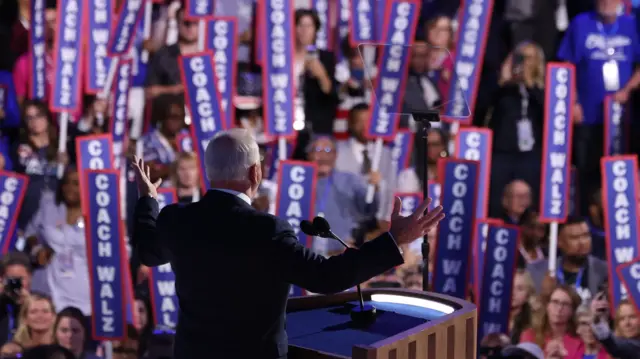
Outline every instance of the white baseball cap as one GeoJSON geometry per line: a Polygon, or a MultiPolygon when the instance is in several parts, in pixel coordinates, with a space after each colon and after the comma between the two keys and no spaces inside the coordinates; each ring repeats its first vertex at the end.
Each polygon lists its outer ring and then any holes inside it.
{"type": "Polygon", "coordinates": [[[517,345],[513,345],[507,346],[502,350],[502,355],[506,356],[524,353],[528,354],[532,356],[537,359],[544,359],[544,352],[539,346],[534,343],[524,342],[517,345]]]}

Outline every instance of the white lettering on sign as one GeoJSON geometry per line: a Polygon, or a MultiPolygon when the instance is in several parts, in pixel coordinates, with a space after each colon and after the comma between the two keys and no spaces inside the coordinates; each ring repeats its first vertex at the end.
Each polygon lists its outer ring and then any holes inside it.
{"type": "Polygon", "coordinates": [[[19,186],[19,182],[16,178],[12,177],[7,177],[5,181],[4,180],[4,185],[0,194],[0,238],[4,238],[8,229],[10,217],[13,213],[11,211],[11,206],[16,202],[18,193],[16,193],[19,186]]]}
{"type": "Polygon", "coordinates": [[[415,196],[402,196],[400,216],[401,215],[406,217],[409,216],[413,213],[415,209],[417,204],[417,200],[415,196]]]}
{"type": "MultiPolygon", "coordinates": [[[[383,65],[385,70],[381,73],[390,72],[396,75],[403,75],[400,73],[404,61],[403,59],[404,45],[408,43],[412,39],[407,39],[407,30],[410,25],[409,17],[411,14],[411,5],[407,3],[399,3],[396,8],[396,12],[395,17],[392,23],[392,27],[388,57],[383,65]]],[[[375,132],[383,134],[388,132],[392,117],[389,114],[389,108],[395,105],[397,100],[398,89],[401,81],[400,76],[392,77],[387,77],[382,74],[377,85],[379,92],[377,100],[379,108],[377,112],[377,118],[375,132]]]]}
{"type": "Polygon", "coordinates": [[[466,146],[467,146],[462,154],[462,158],[469,160],[477,161],[481,161],[481,152],[480,150],[482,142],[482,137],[480,133],[476,132],[467,132],[464,138],[464,142],[466,146]]]}
{"type": "Polygon", "coordinates": [[[212,9],[210,9],[210,1],[208,0],[194,0],[196,1],[195,6],[195,13],[199,15],[211,15],[212,13],[212,9]]]}
{"type": "Polygon", "coordinates": [[[271,65],[277,73],[269,74],[269,82],[273,90],[272,95],[271,103],[274,119],[274,131],[283,133],[287,132],[287,115],[289,110],[283,108],[292,101],[289,97],[287,90],[291,83],[290,74],[278,70],[292,66],[291,60],[287,58],[286,49],[289,45],[286,41],[286,33],[291,30],[284,27],[287,22],[287,15],[285,12],[285,1],[281,0],[269,0],[268,4],[271,8],[271,15],[269,19],[271,22],[271,33],[269,34],[271,53],[271,65]]]}
{"type": "MultiPolygon", "coordinates": [[[[462,233],[464,221],[463,217],[467,210],[464,203],[464,198],[468,191],[467,185],[465,182],[469,175],[469,169],[467,164],[458,164],[454,167],[453,174],[454,181],[451,187],[451,193],[454,199],[450,211],[446,215],[450,218],[449,223],[448,235],[444,244],[445,244],[448,250],[462,251],[462,233]]],[[[443,287],[443,293],[457,293],[455,277],[459,275],[461,269],[462,263],[460,259],[443,259],[443,273],[446,278],[443,287]]]]}
{"type": "MultiPolygon", "coordinates": [[[[630,216],[630,209],[632,204],[631,199],[626,192],[633,184],[629,183],[627,177],[629,170],[626,161],[614,161],[611,166],[613,175],[614,176],[612,186],[614,191],[613,198],[606,198],[609,205],[609,209],[613,208],[613,221],[609,225],[609,231],[614,230],[613,237],[609,240],[617,242],[612,244],[614,248],[615,263],[618,265],[632,261],[636,256],[634,248],[637,238],[632,238],[631,220],[638,221],[630,216]]],[[[626,288],[620,283],[622,296],[626,297],[626,288]]]]}
{"type": "Polygon", "coordinates": [[[617,154],[622,152],[622,130],[621,126],[623,113],[623,107],[617,102],[612,101],[611,104],[611,129],[610,127],[611,135],[610,133],[612,143],[610,145],[610,149],[606,150],[613,150],[613,154],[617,154]]]}
{"type": "MultiPolygon", "coordinates": [[[[60,105],[65,106],[71,106],[73,99],[73,82],[76,78],[78,70],[74,64],[78,56],[78,49],[74,47],[61,45],[60,52],[60,79],[58,97],[60,105]]],[[[62,44],[67,43],[75,43],[79,35],[78,30],[78,25],[81,21],[82,17],[79,11],[79,5],[77,0],[69,0],[67,3],[63,13],[64,15],[63,19],[59,19],[63,25],[59,35],[62,44]]]]}
{"type": "MultiPolygon", "coordinates": [[[[46,64],[45,51],[45,42],[43,41],[32,44],[33,55],[32,60],[36,62],[31,66],[35,66],[35,74],[36,78],[33,82],[35,88],[37,92],[36,97],[41,99],[45,97],[45,68],[46,64]]],[[[44,8],[44,0],[32,0],[33,11],[31,24],[33,33],[32,36],[38,39],[42,39],[45,31],[44,8]]]]}
{"type": "MultiPolygon", "coordinates": [[[[506,247],[509,243],[509,234],[508,230],[502,228],[495,231],[495,237],[486,240],[493,240],[496,244],[491,255],[494,261],[488,284],[489,292],[488,298],[482,298],[488,301],[487,314],[497,314],[504,313],[509,307],[511,299],[510,296],[503,304],[505,273],[505,262],[508,255],[508,251],[506,247]]],[[[483,318],[484,328],[491,327],[500,327],[499,323],[492,322],[491,318],[496,318],[491,316],[488,318],[483,318]]]]}
{"type": "Polygon", "coordinates": [[[316,46],[320,49],[326,50],[328,47],[328,43],[329,35],[327,31],[329,9],[328,0],[315,0],[315,9],[317,12],[321,25],[316,34],[316,46]]]}
{"type": "Polygon", "coordinates": [[[105,169],[105,164],[102,156],[104,152],[101,141],[97,140],[90,140],[87,144],[87,151],[90,157],[88,163],[88,168],[84,169],[105,169]]]}
{"type": "MultiPolygon", "coordinates": [[[[195,100],[195,108],[190,109],[198,115],[198,126],[200,127],[200,131],[206,133],[212,133],[217,130],[214,116],[219,115],[214,113],[214,109],[212,96],[207,89],[207,85],[210,80],[205,72],[205,63],[204,65],[205,58],[201,57],[193,57],[188,60],[190,69],[194,72],[192,74],[191,83],[196,87],[195,100]]],[[[209,139],[201,139],[201,144],[203,149],[206,149],[209,139]]]]}
{"type": "Polygon", "coordinates": [[[406,134],[401,133],[397,133],[394,142],[391,153],[392,157],[392,161],[396,162],[399,170],[402,164],[398,163],[402,154],[403,147],[402,149],[402,147],[404,139],[406,135],[406,134]]]}
{"type": "Polygon", "coordinates": [[[287,189],[287,195],[289,199],[289,203],[286,209],[285,216],[297,235],[299,231],[300,223],[303,219],[303,213],[300,201],[304,196],[305,192],[303,184],[305,180],[306,170],[303,166],[292,166],[289,174],[291,183],[287,189]]]}
{"type": "MultiPolygon", "coordinates": [[[[108,206],[111,204],[111,197],[107,191],[116,183],[110,183],[110,177],[104,174],[97,174],[95,177],[95,187],[98,190],[94,199],[98,209],[95,220],[97,225],[93,230],[95,235],[98,240],[97,245],[97,256],[103,258],[113,258],[113,253],[118,250],[111,247],[120,240],[112,237],[111,228],[117,224],[118,219],[111,219],[108,206]]],[[[115,319],[113,310],[110,306],[115,299],[113,291],[113,284],[115,280],[116,268],[111,265],[100,265],[96,268],[98,276],[98,284],[100,288],[99,296],[100,300],[99,315],[102,321],[101,326],[102,331],[106,333],[115,331],[113,324],[115,319]]]]}
{"type": "Polygon", "coordinates": [[[350,0],[340,0],[339,27],[339,39],[343,39],[347,37],[349,33],[349,22],[351,14],[350,5],[350,0]]]}
{"type": "MultiPolygon", "coordinates": [[[[173,313],[178,309],[175,300],[175,280],[158,280],[156,284],[160,299],[160,310],[162,314],[162,321],[164,325],[175,328],[177,323],[172,322],[173,313]]],[[[171,265],[168,263],[158,267],[158,272],[163,273],[172,273],[171,265]]]]}
{"type": "Polygon", "coordinates": [[[359,38],[365,40],[371,40],[373,33],[373,25],[371,21],[371,17],[372,11],[371,4],[369,0],[351,0],[354,1],[358,1],[357,6],[358,27],[359,34],[359,38]]]}
{"type": "Polygon", "coordinates": [[[635,285],[636,292],[640,292],[640,263],[635,263],[631,265],[629,269],[631,276],[635,281],[635,283],[628,283],[630,286],[635,285]]]}
{"type": "Polygon", "coordinates": [[[93,13],[91,15],[96,26],[97,27],[90,30],[90,35],[95,47],[94,60],[94,69],[95,73],[91,75],[95,77],[97,87],[103,88],[106,84],[106,80],[108,73],[108,68],[105,61],[108,57],[107,47],[109,42],[110,16],[111,9],[107,9],[107,1],[103,0],[92,0],[94,3],[93,13]]]}
{"type": "Polygon", "coordinates": [[[135,25],[137,18],[139,10],[142,4],[142,0],[127,0],[126,4],[124,17],[121,29],[120,30],[119,37],[116,39],[115,50],[114,52],[119,53],[124,53],[128,48],[129,43],[135,29],[135,25]]]}
{"type": "MultiPolygon", "coordinates": [[[[556,78],[557,84],[553,90],[557,101],[553,109],[553,117],[550,124],[552,133],[551,142],[553,146],[567,146],[567,139],[568,123],[567,118],[570,105],[568,102],[569,98],[569,71],[565,68],[559,68],[556,72],[556,78]]],[[[567,157],[565,152],[549,151],[550,169],[550,176],[546,179],[549,181],[550,191],[549,211],[553,215],[560,215],[562,211],[562,207],[564,200],[561,190],[566,184],[567,179],[565,173],[567,166],[567,157]]]]}
{"type": "MultiPolygon", "coordinates": [[[[214,21],[214,34],[213,41],[215,71],[217,82],[218,93],[226,95],[230,90],[227,85],[227,82],[231,74],[228,73],[228,65],[231,60],[227,56],[227,51],[230,45],[227,37],[230,31],[230,27],[228,21],[218,20],[214,21]]],[[[223,111],[227,111],[228,101],[227,97],[221,95],[221,105],[223,111]]]]}
{"type": "Polygon", "coordinates": [[[123,153],[124,139],[127,121],[128,103],[128,92],[131,80],[131,62],[122,62],[119,67],[119,73],[116,92],[117,96],[114,100],[114,119],[113,138],[117,139],[113,144],[113,153],[116,159],[119,159],[123,153]]]}

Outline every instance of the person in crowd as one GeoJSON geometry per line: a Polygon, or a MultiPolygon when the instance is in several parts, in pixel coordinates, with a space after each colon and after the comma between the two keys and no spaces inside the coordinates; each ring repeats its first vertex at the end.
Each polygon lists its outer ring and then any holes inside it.
{"type": "Polygon", "coordinates": [[[609,355],[618,359],[632,359],[637,357],[640,350],[640,325],[638,315],[635,308],[629,301],[625,300],[620,303],[616,311],[614,321],[614,332],[610,329],[608,311],[609,305],[607,292],[605,288],[602,292],[597,294],[591,304],[591,311],[596,314],[591,326],[593,333],[609,355]]]}
{"type": "Polygon", "coordinates": [[[515,359],[545,359],[543,350],[537,345],[533,343],[522,343],[515,345],[509,345],[502,350],[501,355],[502,358],[515,359]]]}
{"type": "Polygon", "coordinates": [[[77,359],[71,351],[59,345],[52,344],[48,345],[40,345],[27,350],[22,357],[22,359],[77,359]]]}
{"type": "Polygon", "coordinates": [[[370,97],[368,95],[373,86],[372,80],[375,76],[370,72],[375,72],[375,67],[365,69],[364,61],[359,49],[351,46],[348,37],[341,44],[343,54],[345,58],[344,62],[336,66],[336,79],[339,84],[338,94],[340,101],[340,109],[349,110],[355,105],[361,103],[368,103],[370,97]]]}
{"type": "Polygon", "coordinates": [[[182,95],[162,95],[153,101],[153,106],[152,111],[154,120],[158,121],[155,129],[143,136],[142,140],[144,144],[143,156],[145,160],[151,166],[151,174],[154,180],[163,179],[166,185],[170,185],[169,177],[172,163],[176,160],[176,153],[178,149],[177,136],[182,133],[186,133],[185,114],[184,100],[182,95]]]}
{"type": "Polygon", "coordinates": [[[542,248],[546,232],[546,226],[538,221],[538,213],[529,210],[524,213],[520,227],[520,233],[519,254],[517,261],[518,268],[525,268],[529,264],[541,260],[545,258],[545,254],[542,248]]]}
{"type": "Polygon", "coordinates": [[[636,89],[640,83],[640,70],[635,70],[636,64],[640,62],[640,42],[636,20],[633,16],[619,13],[621,0],[596,0],[596,10],[578,15],[574,18],[566,32],[557,54],[560,60],[574,64],[576,68],[577,101],[574,109],[573,153],[572,157],[582,182],[580,188],[582,198],[588,198],[589,190],[596,187],[600,178],[600,158],[603,153],[603,135],[604,101],[606,96],[613,96],[613,100],[622,104],[626,103],[632,91],[636,89]]]}
{"type": "Polygon", "coordinates": [[[522,334],[520,340],[522,342],[532,342],[544,349],[547,356],[553,356],[560,352],[564,353],[566,359],[581,359],[584,352],[584,345],[576,336],[576,325],[574,315],[582,300],[570,285],[558,285],[543,302],[546,303],[545,310],[539,311],[533,316],[532,324],[531,328],[525,330],[522,334]]]}
{"type": "MultiPolygon", "coordinates": [[[[352,173],[339,171],[335,168],[337,158],[335,141],[328,137],[317,137],[308,147],[308,157],[310,162],[316,163],[317,167],[316,202],[315,207],[316,215],[324,217],[331,224],[333,232],[345,241],[350,241],[352,229],[362,220],[375,215],[378,205],[377,194],[372,204],[366,203],[367,184],[360,176],[352,173]]],[[[345,249],[339,242],[322,238],[314,238],[313,248],[321,254],[331,254],[341,252],[345,249]]]]}
{"type": "Polygon", "coordinates": [[[431,82],[436,85],[438,91],[443,97],[447,96],[453,69],[453,54],[450,53],[454,36],[451,20],[448,16],[441,14],[428,20],[425,25],[425,34],[428,50],[426,65],[426,73],[431,82]]]}
{"type": "Polygon", "coordinates": [[[311,139],[311,133],[326,135],[333,135],[333,125],[336,114],[338,102],[337,89],[334,85],[335,71],[335,58],[333,53],[315,48],[316,36],[321,24],[317,11],[309,9],[297,9],[295,14],[294,81],[296,85],[296,93],[295,102],[296,106],[294,127],[305,130],[299,132],[294,158],[304,158],[304,151],[311,139]]]}
{"type": "Polygon", "coordinates": [[[0,357],[5,358],[17,358],[21,357],[21,356],[24,351],[24,347],[21,345],[13,341],[6,343],[0,347],[0,357]]]}
{"type": "Polygon", "coordinates": [[[9,252],[0,259],[0,272],[2,280],[2,290],[0,294],[0,345],[10,342],[13,338],[20,321],[20,315],[21,305],[23,305],[29,296],[31,289],[31,282],[33,269],[29,258],[26,254],[18,252],[9,252]]]}
{"type": "Polygon", "coordinates": [[[139,334],[139,344],[138,357],[142,357],[147,351],[148,343],[153,333],[153,315],[150,302],[148,297],[138,292],[135,296],[135,301],[134,308],[137,314],[134,325],[139,334]]]}
{"type": "Polygon", "coordinates": [[[40,345],[53,343],[53,327],[56,316],[53,304],[49,297],[35,293],[31,293],[27,298],[23,306],[21,307],[19,321],[20,323],[17,329],[13,340],[25,348],[31,348],[40,345]]]}
{"type": "Polygon", "coordinates": [[[109,124],[108,108],[109,102],[94,95],[86,95],[83,102],[84,108],[82,115],[76,124],[75,129],[77,133],[76,135],[95,135],[107,132],[107,127],[109,124]]]}
{"type": "Polygon", "coordinates": [[[180,152],[172,165],[171,174],[171,183],[175,186],[179,203],[190,203],[198,201],[201,197],[201,184],[199,172],[199,166],[197,158],[194,152],[180,152]]]}
{"type": "MultiPolygon", "coordinates": [[[[112,341],[113,349],[113,354],[112,359],[139,359],[140,336],[137,330],[133,325],[129,324],[126,328],[125,340],[112,341]]],[[[99,350],[97,354],[102,354],[103,350],[99,350]]],[[[166,353],[168,357],[171,357],[170,354],[166,353]]],[[[104,355],[99,355],[100,357],[104,357],[104,355]]]]}
{"type": "Polygon", "coordinates": [[[589,200],[588,215],[586,219],[589,226],[592,240],[592,247],[591,254],[595,257],[604,261],[607,261],[607,254],[606,241],[604,229],[604,215],[602,199],[602,192],[600,187],[594,189],[588,199],[589,200]]]}
{"type": "Polygon", "coordinates": [[[531,326],[532,322],[532,316],[534,311],[531,304],[529,304],[535,300],[535,288],[530,274],[522,269],[517,269],[513,283],[513,290],[511,304],[510,324],[509,326],[511,341],[513,344],[517,344],[523,331],[531,326]]]}
{"type": "MultiPolygon", "coordinates": [[[[53,50],[57,19],[57,15],[56,0],[46,0],[45,15],[44,17],[45,29],[44,35],[45,39],[45,85],[47,95],[52,91],[51,87],[53,79],[53,50]]],[[[24,101],[29,98],[29,92],[34,80],[32,77],[32,72],[30,66],[31,51],[27,52],[18,57],[13,69],[13,80],[18,102],[22,107],[24,101]]],[[[30,1],[21,0],[21,3],[27,4],[20,7],[26,6],[26,11],[29,11],[29,5],[30,1]]],[[[28,28],[29,24],[21,19],[19,25],[28,28]]],[[[30,41],[26,41],[19,46],[26,46],[30,41]]],[[[45,95],[44,101],[49,98],[45,95]]]]}
{"type": "Polygon", "coordinates": [[[510,341],[508,336],[504,334],[498,333],[490,333],[485,336],[480,342],[479,349],[479,359],[491,359],[495,358],[500,357],[500,354],[505,347],[509,345],[510,341]]]}
{"type": "Polygon", "coordinates": [[[615,334],[624,338],[640,340],[640,317],[635,309],[634,305],[629,300],[624,300],[619,304],[615,314],[615,334]]]}
{"type": "MultiPolygon", "coordinates": [[[[425,161],[421,145],[417,145],[423,141],[414,141],[416,146],[413,151],[412,167],[401,170],[398,176],[397,187],[397,192],[407,193],[422,192],[423,187],[422,180],[422,173],[424,173],[425,161]]],[[[441,128],[433,128],[428,131],[428,147],[426,152],[427,158],[427,170],[428,180],[437,180],[438,174],[437,164],[439,159],[450,156],[447,150],[448,142],[448,136],[441,128]]]]}
{"type": "Polygon", "coordinates": [[[81,310],[75,307],[66,307],[60,311],[57,315],[53,329],[55,343],[71,351],[74,355],[75,359],[98,359],[96,355],[85,350],[87,341],[91,334],[88,328],[87,319],[81,310]]]}
{"type": "Polygon", "coordinates": [[[588,306],[580,306],[576,314],[577,330],[578,335],[584,344],[584,358],[589,359],[609,359],[606,351],[596,339],[591,328],[594,318],[593,314],[588,306]]]}
{"type": "MultiPolygon", "coordinates": [[[[516,179],[509,183],[505,187],[501,202],[502,206],[500,213],[494,211],[495,214],[491,217],[496,217],[505,221],[505,223],[520,225],[532,203],[532,195],[531,187],[523,180],[516,179]]],[[[494,187],[493,183],[491,183],[491,187],[494,187]]]]}
{"type": "Polygon", "coordinates": [[[75,166],[70,166],[66,170],[55,193],[48,193],[43,196],[39,206],[39,210],[25,230],[25,237],[35,236],[38,240],[39,247],[31,250],[36,253],[43,252],[48,253],[50,260],[43,269],[36,272],[38,283],[37,289],[46,293],[50,293],[56,307],[63,308],[71,306],[79,308],[87,315],[91,315],[90,289],[85,232],[85,224],[81,206],[81,197],[79,185],[79,175],[75,166]]]}
{"type": "Polygon", "coordinates": [[[55,189],[57,185],[57,171],[58,165],[66,165],[69,161],[68,154],[58,154],[58,132],[53,122],[52,116],[46,104],[36,100],[26,100],[23,105],[22,120],[18,142],[14,143],[11,153],[16,172],[29,175],[29,182],[18,220],[18,228],[24,228],[37,211],[41,196],[46,191],[55,189]]]}
{"type": "MultiPolygon", "coordinates": [[[[443,94],[438,89],[436,85],[428,75],[429,71],[428,62],[429,50],[429,46],[424,39],[418,38],[411,47],[410,56],[409,69],[404,93],[402,113],[406,114],[417,113],[423,113],[437,105],[442,103],[443,94]]],[[[403,115],[400,119],[400,128],[407,128],[413,125],[409,120],[411,116],[407,115],[403,115]]]]}
{"type": "MultiPolygon", "coordinates": [[[[607,263],[591,255],[591,238],[588,225],[584,219],[570,216],[565,223],[559,225],[558,234],[558,248],[563,255],[557,259],[557,268],[556,279],[558,283],[573,286],[586,303],[597,292],[599,287],[607,280],[607,263]]],[[[548,263],[546,259],[529,264],[527,268],[531,275],[536,286],[537,291],[541,292],[544,279],[548,271],[548,263]]]]}
{"type": "Polygon", "coordinates": [[[184,87],[181,80],[178,62],[178,57],[182,54],[188,54],[198,52],[198,22],[184,18],[184,8],[177,10],[176,16],[178,24],[178,42],[174,44],[163,47],[153,54],[147,67],[145,96],[149,99],[154,99],[162,95],[182,95],[184,91],[184,87]]]}
{"type": "Polygon", "coordinates": [[[379,189],[380,209],[376,217],[380,221],[387,222],[393,205],[393,193],[396,187],[396,169],[393,165],[390,149],[384,145],[379,161],[379,169],[373,170],[373,164],[375,149],[375,144],[367,138],[366,129],[371,114],[369,105],[362,103],[354,106],[349,113],[348,123],[349,127],[349,139],[336,142],[336,156],[335,169],[338,171],[352,173],[359,176],[365,181],[379,189]]]}

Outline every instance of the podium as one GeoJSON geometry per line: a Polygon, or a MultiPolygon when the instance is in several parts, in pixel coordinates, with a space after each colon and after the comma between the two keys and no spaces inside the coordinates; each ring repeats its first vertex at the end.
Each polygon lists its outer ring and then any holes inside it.
{"type": "Polygon", "coordinates": [[[289,342],[289,359],[471,359],[476,359],[476,342],[477,314],[475,305],[452,297],[428,292],[390,288],[362,290],[365,304],[370,304],[378,308],[376,322],[366,327],[358,327],[351,321],[350,314],[351,308],[358,306],[359,300],[356,292],[352,291],[326,296],[318,295],[292,298],[288,300],[286,328],[289,342]]]}

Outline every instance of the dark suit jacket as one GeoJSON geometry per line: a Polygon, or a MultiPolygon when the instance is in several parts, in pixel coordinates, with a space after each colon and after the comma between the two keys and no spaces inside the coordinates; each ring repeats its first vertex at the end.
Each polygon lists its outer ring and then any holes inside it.
{"type": "Polygon", "coordinates": [[[142,263],[148,266],[156,266],[170,262],[176,277],[176,287],[180,309],[174,352],[175,359],[210,358],[214,353],[217,358],[282,358],[286,356],[288,345],[285,320],[285,310],[291,284],[307,289],[312,292],[325,294],[343,291],[402,263],[403,259],[391,235],[385,234],[363,245],[359,250],[349,249],[344,254],[326,259],[301,245],[287,221],[257,211],[239,197],[222,191],[211,190],[198,202],[186,205],[168,205],[159,214],[157,201],[147,196],[139,199],[135,213],[136,220],[133,239],[135,250],[142,263]]]}

